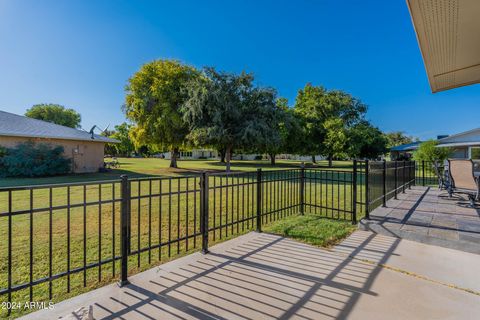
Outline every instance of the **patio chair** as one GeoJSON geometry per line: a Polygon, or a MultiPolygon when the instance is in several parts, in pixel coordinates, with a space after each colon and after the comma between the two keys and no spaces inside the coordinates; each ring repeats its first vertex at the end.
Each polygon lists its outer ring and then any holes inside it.
{"type": "Polygon", "coordinates": [[[434,161],[433,165],[433,169],[437,177],[438,181],[438,186],[439,190],[445,190],[449,191],[450,189],[450,183],[448,177],[448,175],[444,169],[444,165],[443,165],[438,161],[434,161]]]}
{"type": "Polygon", "coordinates": [[[450,189],[449,193],[458,193],[467,194],[469,198],[471,207],[475,205],[475,201],[479,201],[480,192],[480,188],[478,179],[474,176],[474,163],[470,160],[448,160],[449,166],[450,189]]]}

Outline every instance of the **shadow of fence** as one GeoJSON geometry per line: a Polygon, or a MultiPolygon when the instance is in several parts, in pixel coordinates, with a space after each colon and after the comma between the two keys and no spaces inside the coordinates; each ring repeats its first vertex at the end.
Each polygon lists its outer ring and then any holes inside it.
{"type": "Polygon", "coordinates": [[[374,260],[380,264],[385,263],[398,245],[399,239],[393,238],[374,239],[374,235],[361,234],[353,235],[340,250],[341,254],[331,252],[272,235],[262,234],[232,248],[224,251],[214,252],[175,269],[154,279],[147,279],[136,281],[121,290],[123,299],[111,297],[95,305],[96,315],[106,319],[126,318],[135,315],[150,319],[167,318],[227,319],[234,318],[257,319],[318,319],[322,318],[339,319],[348,318],[360,297],[364,295],[377,295],[371,289],[372,284],[382,267],[351,258],[356,255],[374,260]]]}

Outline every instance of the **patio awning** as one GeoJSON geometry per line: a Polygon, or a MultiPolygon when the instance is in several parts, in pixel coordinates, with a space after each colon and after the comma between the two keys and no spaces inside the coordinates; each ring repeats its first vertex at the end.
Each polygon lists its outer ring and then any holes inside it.
{"type": "Polygon", "coordinates": [[[437,92],[480,82],[480,0],[407,0],[408,5],[427,73],[432,92],[437,92]]]}

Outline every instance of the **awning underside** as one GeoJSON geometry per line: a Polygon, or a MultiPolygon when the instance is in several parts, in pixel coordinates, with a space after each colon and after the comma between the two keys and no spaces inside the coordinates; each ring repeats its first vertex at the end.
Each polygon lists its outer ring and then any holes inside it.
{"type": "Polygon", "coordinates": [[[427,72],[432,92],[436,92],[480,82],[480,0],[407,0],[408,5],[427,72]]]}

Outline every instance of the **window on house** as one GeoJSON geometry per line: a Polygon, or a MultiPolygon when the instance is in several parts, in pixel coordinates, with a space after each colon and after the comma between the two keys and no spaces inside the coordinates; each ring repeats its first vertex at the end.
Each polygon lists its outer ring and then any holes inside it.
{"type": "Polygon", "coordinates": [[[476,160],[480,160],[480,147],[472,147],[471,150],[471,159],[476,160]]]}

